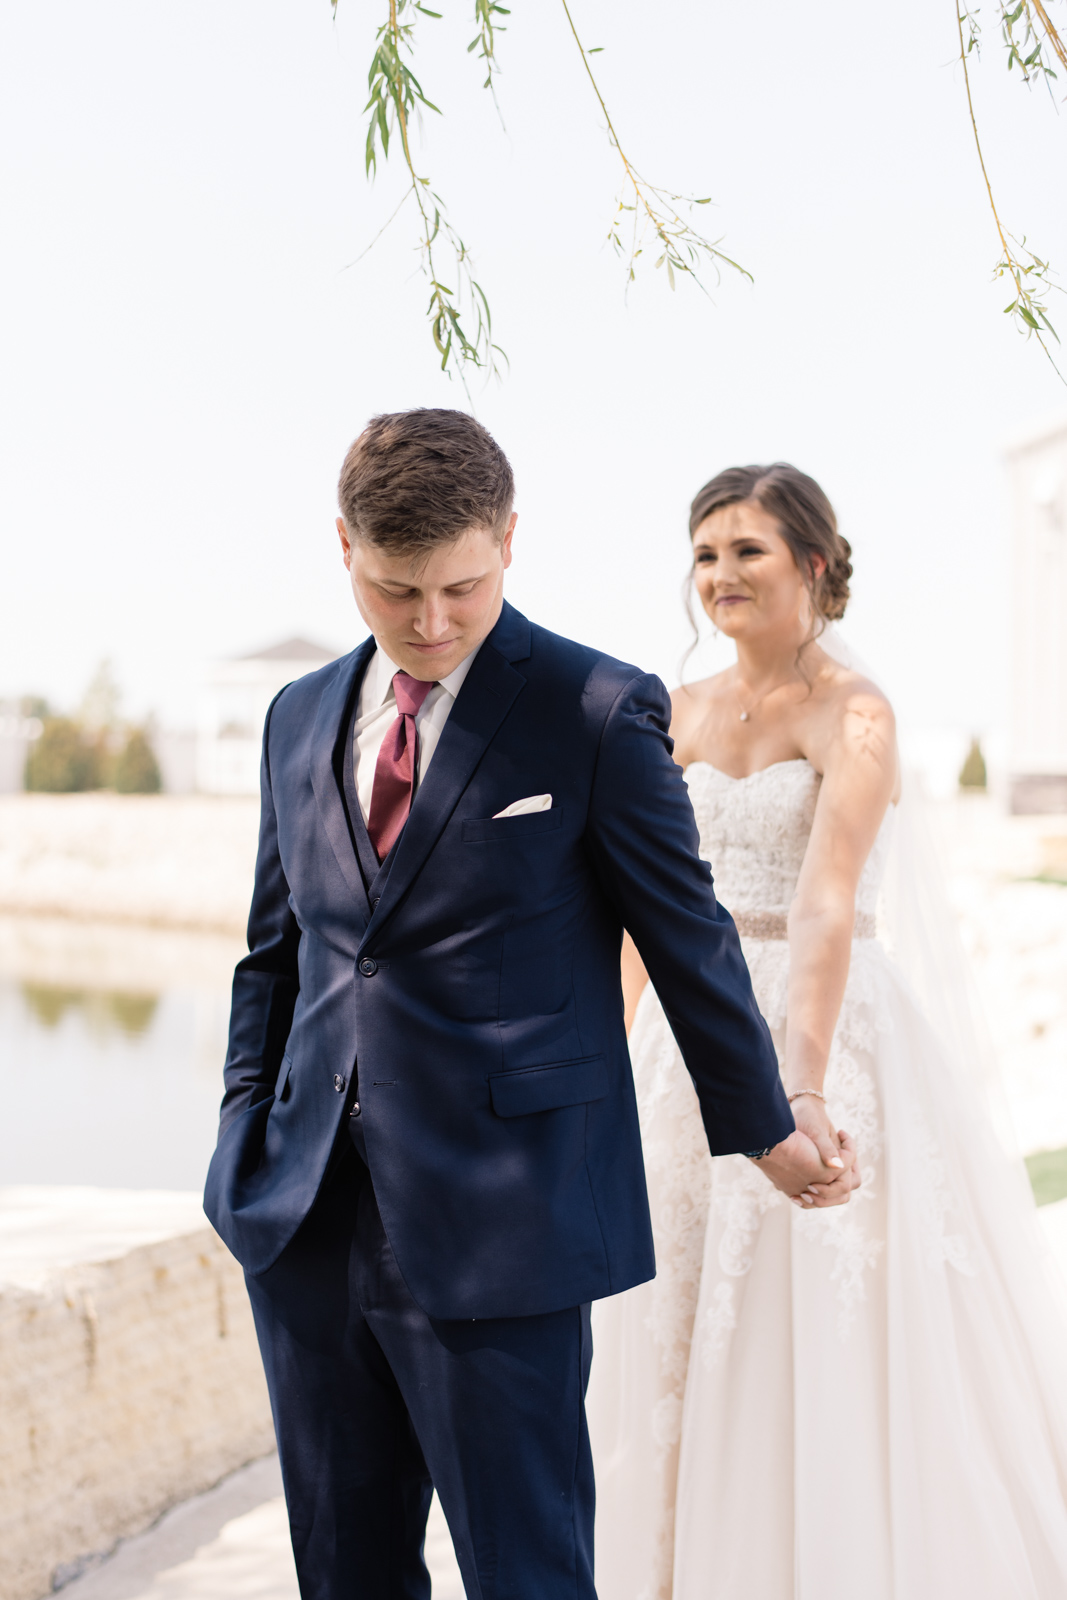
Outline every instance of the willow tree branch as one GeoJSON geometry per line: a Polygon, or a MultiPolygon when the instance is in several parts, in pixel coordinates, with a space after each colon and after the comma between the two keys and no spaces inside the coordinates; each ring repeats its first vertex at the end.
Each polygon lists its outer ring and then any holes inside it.
{"type": "Polygon", "coordinates": [[[583,65],[603,114],[613,144],[623,164],[626,174],[644,205],[645,210],[651,222],[656,226],[656,219],[643,194],[642,187],[622,147],[609,112],[589,62],[588,55],[578,34],[567,0],[560,0],[569,26],[582,59],[583,65]]]}
{"type": "MultiPolygon", "coordinates": [[[[670,284],[674,288],[674,270],[687,271],[703,289],[693,264],[702,254],[711,263],[719,262],[731,267],[752,281],[752,274],[717,248],[717,244],[703,237],[675,209],[674,202],[683,198],[662,190],[644,180],[630,161],[622,145],[589,61],[589,54],[582,43],[567,0],[560,0],[568,25],[582,59],[582,63],[604,117],[610,139],[622,162],[626,179],[634,192],[634,209],[640,208],[664,250],[657,265],[666,263],[670,284]],[[679,251],[685,251],[690,261],[684,259],[679,251]]],[[[634,241],[630,251],[629,280],[634,278],[633,264],[640,252],[637,236],[637,219],[635,215],[634,241]]],[[[609,238],[618,239],[614,227],[609,238]]],[[[688,203],[707,204],[707,199],[688,203]]]]}
{"type": "Polygon", "coordinates": [[[1046,32],[1050,45],[1064,68],[1067,69],[1067,50],[1044,5],[1042,0],[1030,0],[1030,1],[1046,32]]]}
{"type": "Polygon", "coordinates": [[[1030,252],[1032,265],[1028,268],[1017,257],[1000,218],[984,157],[974,108],[966,48],[963,31],[963,15],[956,0],[955,4],[960,51],[970,122],[982,175],[1003,253],[1002,261],[996,270],[998,276],[1005,272],[1010,276],[1016,291],[1016,301],[1006,309],[1023,322],[1027,336],[1034,334],[1058,377],[1066,382],[1048,347],[1042,331],[1041,322],[1056,339],[1055,331],[1024,278],[1037,266],[1040,279],[1048,268],[1030,252]]]}

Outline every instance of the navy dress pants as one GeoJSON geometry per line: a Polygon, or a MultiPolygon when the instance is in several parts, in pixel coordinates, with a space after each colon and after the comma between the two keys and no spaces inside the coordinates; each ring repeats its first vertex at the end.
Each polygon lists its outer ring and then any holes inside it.
{"type": "Polygon", "coordinates": [[[302,1600],[429,1600],[430,1584],[422,1553],[432,1489],[436,1486],[452,1536],[468,1600],[593,1600],[593,1470],[584,1407],[591,1355],[589,1305],[539,1316],[462,1321],[430,1319],[411,1298],[386,1237],[366,1165],[350,1146],[340,1154],[311,1213],[272,1269],[247,1281],[270,1393],[302,1600]]]}

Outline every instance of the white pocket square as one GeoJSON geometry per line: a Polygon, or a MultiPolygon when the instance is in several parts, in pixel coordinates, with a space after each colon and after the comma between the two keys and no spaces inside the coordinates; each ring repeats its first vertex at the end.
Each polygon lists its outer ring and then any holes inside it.
{"type": "Polygon", "coordinates": [[[552,794],[543,794],[518,800],[494,815],[493,820],[512,817],[520,815],[545,811],[552,807],[552,794]]]}

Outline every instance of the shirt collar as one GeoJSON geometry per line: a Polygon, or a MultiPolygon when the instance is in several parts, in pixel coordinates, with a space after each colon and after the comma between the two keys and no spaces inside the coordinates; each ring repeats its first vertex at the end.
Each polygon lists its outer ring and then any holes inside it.
{"type": "Polygon", "coordinates": [[[439,680],[442,688],[454,699],[458,696],[461,687],[481,647],[480,643],[450,674],[439,680]]]}
{"type": "MultiPolygon", "coordinates": [[[[395,673],[401,669],[390,659],[379,644],[367,668],[364,690],[364,704],[367,710],[379,709],[394,697],[392,683],[395,673]]],[[[461,687],[481,647],[480,643],[450,674],[438,680],[440,687],[454,699],[458,696],[461,687]]]]}

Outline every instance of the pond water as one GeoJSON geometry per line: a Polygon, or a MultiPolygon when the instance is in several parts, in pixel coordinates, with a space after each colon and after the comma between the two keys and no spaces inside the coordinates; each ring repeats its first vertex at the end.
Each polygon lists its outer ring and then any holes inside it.
{"type": "Polygon", "coordinates": [[[109,1187],[200,1189],[214,1143],[227,1031],[231,974],[245,947],[238,937],[34,918],[0,918],[0,1092],[5,1113],[0,1121],[0,1184],[85,1184],[109,1187]]]}
{"type": "MultiPolygon", "coordinates": [[[[233,967],[246,948],[241,937],[57,918],[0,916],[0,1184],[86,1184],[106,1187],[200,1189],[214,1145],[233,967]]],[[[1036,883],[955,876],[966,941],[986,1005],[1020,1149],[1054,1151],[1064,1171],[1041,1171],[1048,1199],[1067,1193],[1067,909],[1067,889],[1036,883]]]]}

